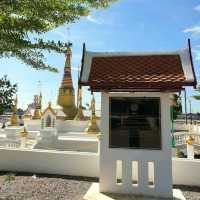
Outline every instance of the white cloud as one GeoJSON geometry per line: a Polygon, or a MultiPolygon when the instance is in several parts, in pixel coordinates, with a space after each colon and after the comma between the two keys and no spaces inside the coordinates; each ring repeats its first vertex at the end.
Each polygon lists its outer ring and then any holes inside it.
{"type": "Polygon", "coordinates": [[[200,11],[200,4],[198,5],[194,8],[196,11],[200,11]]]}
{"type": "Polygon", "coordinates": [[[59,36],[59,40],[61,40],[68,41],[69,39],[69,35],[67,33],[67,29],[65,34],[64,32],[63,32],[57,29],[57,30],[52,31],[52,33],[56,34],[55,35],[59,36]]]}
{"type": "MultiPolygon", "coordinates": [[[[200,50],[198,49],[194,49],[193,51],[195,55],[195,59],[196,61],[200,61],[200,50]]],[[[198,48],[197,45],[196,47],[198,48]]]]}
{"type": "Polygon", "coordinates": [[[188,28],[182,31],[185,33],[191,33],[196,34],[200,34],[200,26],[193,26],[195,27],[188,28]]]}
{"type": "Polygon", "coordinates": [[[87,18],[87,20],[93,23],[97,24],[101,24],[103,23],[99,20],[90,15],[88,15],[87,18]]]}
{"type": "Polygon", "coordinates": [[[200,51],[196,53],[195,60],[200,61],[200,51]]]}
{"type": "Polygon", "coordinates": [[[80,68],[76,67],[72,67],[70,68],[74,71],[80,71],[80,68]]]}

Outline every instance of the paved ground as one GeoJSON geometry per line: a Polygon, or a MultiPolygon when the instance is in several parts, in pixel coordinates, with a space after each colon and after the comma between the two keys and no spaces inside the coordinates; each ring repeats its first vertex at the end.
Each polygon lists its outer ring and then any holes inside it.
{"type": "MultiPolygon", "coordinates": [[[[44,175],[22,174],[16,174],[14,175],[3,172],[0,172],[0,200],[82,200],[85,194],[90,187],[93,182],[99,181],[96,179],[82,177],[62,176],[44,175]]],[[[175,186],[174,188],[181,189],[183,193],[187,200],[200,200],[200,187],[175,186]]],[[[132,200],[131,196],[129,200],[132,200]]],[[[123,198],[119,200],[124,200],[123,198]]]]}
{"type": "Polygon", "coordinates": [[[183,193],[185,198],[187,199],[185,200],[200,200],[200,187],[188,186],[173,186],[176,188],[181,189],[183,193]]]}

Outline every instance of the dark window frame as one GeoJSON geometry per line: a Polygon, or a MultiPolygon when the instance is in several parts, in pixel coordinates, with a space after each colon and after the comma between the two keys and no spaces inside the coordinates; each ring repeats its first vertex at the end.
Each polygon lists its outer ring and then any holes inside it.
{"type": "Polygon", "coordinates": [[[110,96],[109,99],[109,140],[108,145],[110,149],[124,149],[141,150],[157,150],[161,151],[163,147],[162,144],[162,128],[161,111],[161,98],[159,97],[150,97],[152,96],[146,97],[147,96],[143,97],[142,96],[140,97],[135,97],[123,96],[119,97],[115,96],[110,96]],[[120,147],[112,146],[111,143],[111,101],[112,99],[116,99],[118,98],[122,98],[143,99],[157,99],[159,104],[159,122],[160,128],[159,126],[160,130],[159,135],[158,135],[160,139],[160,147],[155,148],[151,148],[135,147],[120,147]]]}

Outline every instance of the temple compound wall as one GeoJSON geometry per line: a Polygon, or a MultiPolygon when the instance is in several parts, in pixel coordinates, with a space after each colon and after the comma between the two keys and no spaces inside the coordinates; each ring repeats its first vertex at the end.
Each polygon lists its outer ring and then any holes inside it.
{"type": "MultiPolygon", "coordinates": [[[[96,153],[67,152],[54,151],[40,150],[28,150],[10,149],[6,149],[0,148],[0,171],[26,172],[35,173],[53,174],[66,175],[80,176],[93,177],[99,177],[100,170],[99,167],[99,155],[96,153]]],[[[173,184],[180,185],[196,186],[200,186],[200,175],[199,171],[200,165],[200,160],[190,160],[182,158],[172,158],[172,172],[173,184]]],[[[150,171],[150,176],[153,177],[153,173],[154,172],[150,171]]]]}

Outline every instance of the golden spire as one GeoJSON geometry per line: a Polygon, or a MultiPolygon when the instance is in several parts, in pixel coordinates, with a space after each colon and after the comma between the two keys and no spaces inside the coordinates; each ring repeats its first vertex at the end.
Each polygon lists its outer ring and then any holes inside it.
{"type": "Polygon", "coordinates": [[[10,120],[10,125],[13,126],[17,126],[17,110],[18,98],[16,94],[16,97],[14,101],[14,106],[13,104],[12,111],[13,113],[10,120]]]}
{"type": "Polygon", "coordinates": [[[24,129],[20,132],[20,136],[23,137],[27,137],[28,136],[28,132],[26,128],[24,126],[24,129]]]}
{"type": "Polygon", "coordinates": [[[96,116],[95,113],[95,101],[94,94],[92,94],[91,107],[92,108],[90,108],[92,112],[92,116],[96,116]]]}
{"type": "Polygon", "coordinates": [[[40,119],[41,117],[41,111],[42,99],[42,95],[40,92],[40,95],[35,95],[34,98],[34,105],[35,107],[33,119],[40,119]]]}
{"type": "Polygon", "coordinates": [[[66,60],[65,58],[64,74],[61,87],[69,88],[74,91],[72,80],[71,75],[71,58],[72,54],[70,46],[68,44],[67,49],[65,55],[66,60]]]}
{"type": "Polygon", "coordinates": [[[80,88],[82,87],[78,88],[78,94],[79,102],[77,114],[75,118],[75,120],[84,120],[85,118],[83,113],[82,98],[82,88],[80,88]]]}
{"type": "Polygon", "coordinates": [[[68,44],[67,49],[65,55],[66,58],[65,63],[65,68],[71,68],[71,58],[72,54],[70,46],[68,44]]]}
{"type": "Polygon", "coordinates": [[[51,101],[48,102],[48,107],[51,108],[51,101]]]}
{"type": "Polygon", "coordinates": [[[70,46],[72,45],[70,44],[68,44],[65,55],[66,59],[65,60],[64,72],[63,79],[61,85],[60,89],[59,87],[58,103],[63,109],[63,110],[67,117],[67,119],[74,119],[77,110],[75,104],[75,97],[73,85],[71,74],[71,57],[72,55],[70,46]]]}
{"type": "Polygon", "coordinates": [[[42,99],[42,93],[40,91],[40,99],[42,99]]]}
{"type": "Polygon", "coordinates": [[[89,128],[86,128],[85,132],[89,134],[99,134],[100,132],[99,128],[98,128],[96,120],[95,105],[95,100],[94,95],[92,92],[91,107],[90,105],[91,114],[90,121],[88,127],[89,128]]]}
{"type": "Polygon", "coordinates": [[[186,139],[186,144],[191,145],[193,145],[194,141],[194,139],[191,135],[187,137],[189,138],[186,139]]]}

